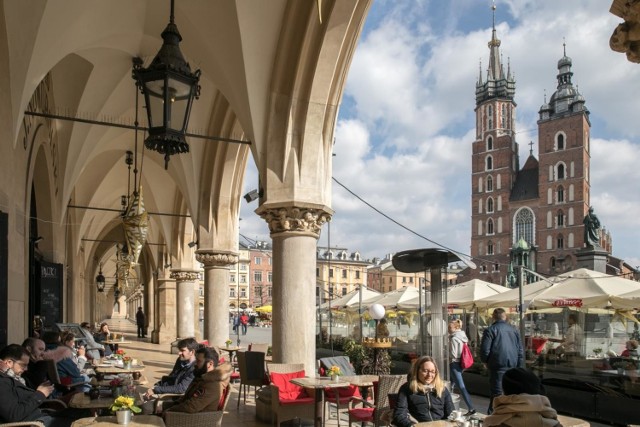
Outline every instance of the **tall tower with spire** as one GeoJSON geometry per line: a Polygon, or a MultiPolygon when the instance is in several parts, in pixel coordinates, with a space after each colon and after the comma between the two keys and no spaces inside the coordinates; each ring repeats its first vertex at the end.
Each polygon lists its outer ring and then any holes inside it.
{"type": "MultiPolygon", "coordinates": [[[[495,17],[496,8],[493,4],[493,21],[488,68],[484,77],[481,67],[476,87],[476,135],[472,147],[472,171],[471,254],[479,268],[464,275],[464,279],[478,278],[495,283],[507,284],[510,263],[518,258],[517,254],[525,248],[527,252],[526,267],[547,275],[554,275],[577,268],[576,252],[584,247],[583,226],[582,222],[590,203],[590,121],[584,98],[572,83],[572,61],[566,54],[566,44],[562,57],[558,62],[557,87],[547,104],[546,97],[539,111],[538,130],[538,159],[534,154],[534,141],[530,142],[529,155],[520,169],[515,126],[515,79],[508,64],[506,74],[499,50],[501,43],[496,34],[495,17]]],[[[602,246],[611,253],[610,237],[602,246]]]]}
{"type": "Polygon", "coordinates": [[[472,200],[471,255],[487,261],[480,264],[480,272],[487,273],[506,274],[506,269],[500,266],[507,263],[509,250],[511,246],[510,239],[511,228],[509,215],[510,211],[509,195],[514,185],[519,167],[518,148],[515,138],[515,81],[509,65],[505,74],[500,53],[500,41],[497,36],[495,24],[495,5],[493,5],[493,22],[492,37],[488,44],[490,52],[488,68],[484,79],[481,66],[476,88],[476,133],[472,154],[472,200]]]}

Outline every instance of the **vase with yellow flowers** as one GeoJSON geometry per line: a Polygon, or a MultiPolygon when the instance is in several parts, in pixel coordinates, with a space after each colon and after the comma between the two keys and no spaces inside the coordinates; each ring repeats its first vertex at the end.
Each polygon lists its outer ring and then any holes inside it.
{"type": "Polygon", "coordinates": [[[328,369],[327,374],[327,375],[331,377],[332,381],[338,381],[341,374],[342,374],[339,366],[333,365],[328,369]]]}
{"type": "Polygon", "coordinates": [[[123,395],[116,398],[110,408],[111,412],[115,412],[118,424],[127,424],[131,421],[132,413],[140,413],[141,409],[136,405],[133,397],[123,395]]]}

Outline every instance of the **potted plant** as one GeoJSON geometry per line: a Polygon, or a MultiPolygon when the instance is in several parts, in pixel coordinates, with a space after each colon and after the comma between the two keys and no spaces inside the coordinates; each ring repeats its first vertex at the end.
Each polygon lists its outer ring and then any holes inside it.
{"type": "Polygon", "coordinates": [[[122,360],[123,362],[123,368],[126,369],[131,369],[133,360],[132,357],[128,356],[124,356],[122,360]]]}
{"type": "Polygon", "coordinates": [[[327,372],[327,375],[331,377],[332,381],[338,381],[339,377],[341,374],[341,372],[340,367],[336,366],[337,365],[332,365],[327,372]]]}
{"type": "Polygon", "coordinates": [[[225,342],[227,348],[229,348],[232,343],[232,340],[231,339],[227,339],[225,342]]]}
{"type": "Polygon", "coordinates": [[[120,378],[113,378],[115,379],[111,380],[109,384],[111,388],[112,394],[112,396],[116,398],[121,396],[123,393],[124,384],[122,379],[120,378]]]}
{"type": "Polygon", "coordinates": [[[129,396],[122,395],[116,398],[110,408],[111,411],[116,413],[116,416],[118,424],[127,424],[131,421],[132,413],[140,413],[141,409],[135,405],[134,398],[129,396]]]}
{"type": "Polygon", "coordinates": [[[124,357],[125,353],[125,351],[121,349],[119,349],[115,351],[115,358],[120,360],[124,357]]]}

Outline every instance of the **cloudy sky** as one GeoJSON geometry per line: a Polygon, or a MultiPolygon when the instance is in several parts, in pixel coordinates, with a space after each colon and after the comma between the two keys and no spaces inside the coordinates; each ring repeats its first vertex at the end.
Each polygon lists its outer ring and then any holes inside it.
{"type": "MultiPolygon", "coordinates": [[[[486,75],[492,24],[491,0],[374,0],[350,69],[335,135],[333,176],[340,184],[333,182],[331,246],[345,247],[370,258],[413,248],[444,246],[466,254],[470,253],[470,187],[471,149],[474,136],[475,85],[481,64],[486,75]],[[417,234],[405,230],[362,202],[354,194],[417,234]]],[[[573,82],[584,96],[591,115],[591,195],[596,214],[613,237],[614,255],[640,266],[640,154],[640,65],[628,62],[624,54],[611,51],[608,40],[621,19],[609,13],[610,0],[500,0],[496,2],[496,27],[504,63],[510,62],[516,81],[517,127],[521,164],[527,159],[530,140],[537,158],[537,111],[556,89],[557,61],[562,57],[564,41],[567,55],[573,59],[573,82]]],[[[257,206],[242,202],[241,233],[251,239],[268,240],[267,225],[252,212],[257,206]]],[[[258,182],[252,160],[245,182],[247,192],[258,182]]],[[[328,235],[326,225],[319,244],[326,247],[328,235]]]]}

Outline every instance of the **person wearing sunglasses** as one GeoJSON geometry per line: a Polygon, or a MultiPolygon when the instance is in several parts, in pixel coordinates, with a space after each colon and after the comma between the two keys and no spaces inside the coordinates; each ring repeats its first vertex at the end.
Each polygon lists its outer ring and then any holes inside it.
{"type": "Polygon", "coordinates": [[[410,427],[419,422],[426,422],[447,419],[454,409],[454,405],[451,395],[440,376],[435,360],[429,356],[422,356],[415,361],[410,370],[407,383],[401,386],[398,393],[397,401],[392,423],[398,427],[410,427]]]}

